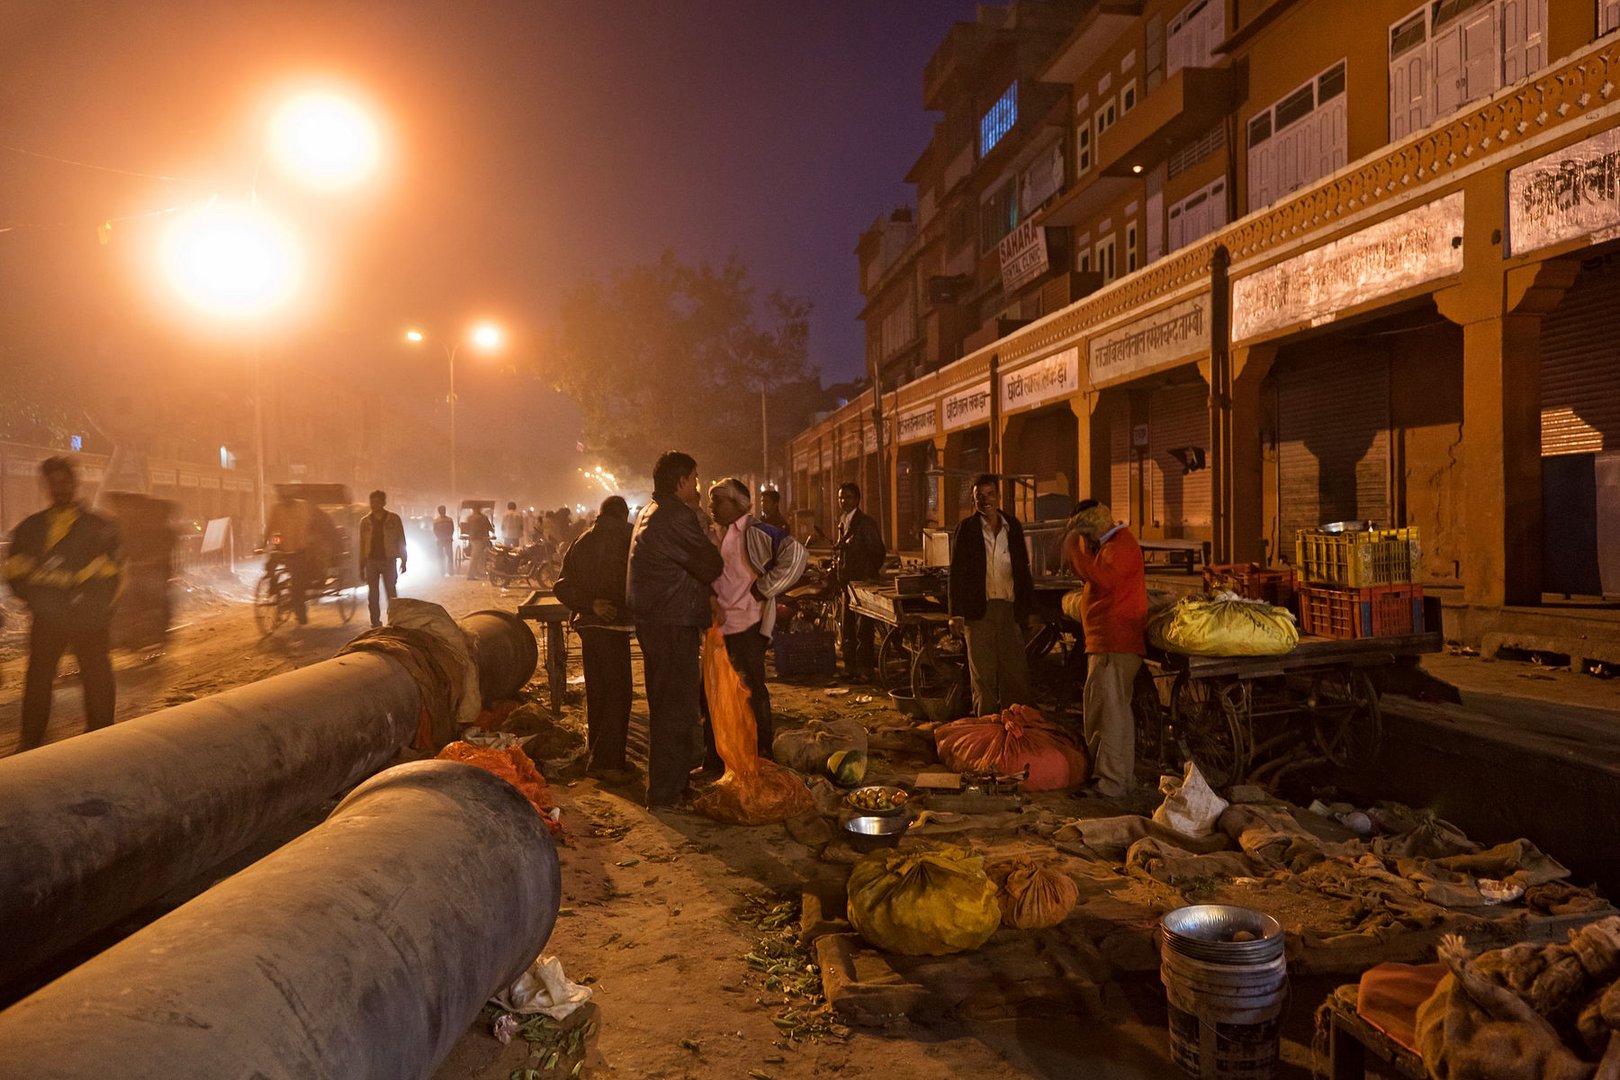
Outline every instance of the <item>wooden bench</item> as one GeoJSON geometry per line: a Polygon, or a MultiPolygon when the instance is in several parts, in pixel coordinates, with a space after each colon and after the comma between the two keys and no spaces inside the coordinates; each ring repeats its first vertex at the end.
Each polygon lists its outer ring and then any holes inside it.
{"type": "Polygon", "coordinates": [[[1328,997],[1321,1010],[1318,1022],[1327,1026],[1330,1068],[1328,1080],[1365,1080],[1368,1053],[1379,1060],[1388,1072],[1412,1080],[1426,1080],[1428,1074],[1419,1055],[1398,1043],[1366,1020],[1357,1011],[1358,983],[1341,985],[1328,997]]]}
{"type": "Polygon", "coordinates": [[[1151,539],[1138,541],[1146,560],[1154,554],[1162,555],[1167,565],[1181,564],[1187,572],[1192,573],[1209,562],[1209,542],[1193,539],[1151,539]]]}

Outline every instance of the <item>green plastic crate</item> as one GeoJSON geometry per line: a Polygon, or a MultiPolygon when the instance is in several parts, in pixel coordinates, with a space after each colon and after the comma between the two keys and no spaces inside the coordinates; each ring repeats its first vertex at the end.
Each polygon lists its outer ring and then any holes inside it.
{"type": "Polygon", "coordinates": [[[1296,535],[1296,568],[1304,581],[1354,588],[1410,583],[1419,580],[1421,548],[1417,526],[1393,529],[1375,529],[1356,532],[1332,533],[1315,530],[1299,530],[1296,535]]]}

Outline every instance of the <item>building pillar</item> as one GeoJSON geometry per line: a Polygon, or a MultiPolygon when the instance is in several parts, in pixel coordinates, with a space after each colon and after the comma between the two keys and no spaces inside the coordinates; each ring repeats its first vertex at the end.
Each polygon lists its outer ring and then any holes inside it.
{"type": "Polygon", "coordinates": [[[1462,515],[1466,537],[1461,570],[1464,601],[1473,606],[1533,605],[1540,602],[1542,578],[1541,327],[1543,316],[1555,308],[1578,274],[1578,262],[1555,260],[1465,277],[1464,283],[1436,295],[1439,313],[1463,328],[1462,515]]]}
{"type": "Polygon", "coordinates": [[[1264,413],[1261,389],[1278,353],[1274,342],[1232,348],[1226,356],[1202,359],[1197,363],[1210,391],[1210,451],[1207,464],[1212,471],[1212,559],[1216,562],[1262,562],[1266,560],[1264,506],[1264,413]]]}
{"type": "Polygon", "coordinates": [[[1106,504],[1111,501],[1111,461],[1110,434],[1107,424],[1098,422],[1096,417],[1103,403],[1105,391],[1092,390],[1082,399],[1073,399],[1070,404],[1077,417],[1079,448],[1077,501],[1090,497],[1106,504]]]}

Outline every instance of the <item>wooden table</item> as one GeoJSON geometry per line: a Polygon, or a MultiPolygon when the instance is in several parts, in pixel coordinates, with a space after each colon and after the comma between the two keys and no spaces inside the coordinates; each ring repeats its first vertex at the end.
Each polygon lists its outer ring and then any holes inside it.
{"type": "Polygon", "coordinates": [[[1167,563],[1173,565],[1179,561],[1189,573],[1194,572],[1200,564],[1209,565],[1208,542],[1192,539],[1139,539],[1138,543],[1145,556],[1151,553],[1159,553],[1164,555],[1167,563]]]}
{"type": "Polygon", "coordinates": [[[567,653],[567,631],[572,612],[552,595],[549,589],[534,590],[518,608],[517,614],[522,619],[543,623],[545,628],[542,639],[543,651],[542,660],[547,676],[551,712],[560,717],[566,685],[567,653]]]}

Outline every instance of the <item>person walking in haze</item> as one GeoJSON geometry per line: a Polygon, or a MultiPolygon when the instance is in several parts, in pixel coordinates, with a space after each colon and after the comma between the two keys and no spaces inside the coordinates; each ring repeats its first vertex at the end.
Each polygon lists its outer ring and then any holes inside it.
{"type": "Polygon", "coordinates": [[[767,489],[760,494],[760,512],[758,520],[779,530],[785,534],[791,535],[793,530],[781,510],[781,493],[775,489],[767,489]]]}
{"type": "Polygon", "coordinates": [[[772,758],[773,720],[765,670],[765,653],[774,632],[776,612],[775,597],[794,585],[803,573],[807,560],[806,549],[783,530],[751,517],[748,486],[735,476],[715,483],[709,490],[709,510],[721,531],[720,552],[725,567],[713,585],[728,656],[748,689],[757,730],[759,757],[772,758]]]}
{"type": "Polygon", "coordinates": [[[403,523],[399,515],[385,509],[386,493],[380,489],[370,493],[370,513],[361,519],[359,553],[360,569],[367,586],[371,627],[382,626],[379,581],[385,589],[390,605],[397,595],[397,577],[406,571],[408,555],[403,523]]]}
{"type": "Polygon", "coordinates": [[[503,545],[513,548],[520,548],[523,542],[524,530],[524,522],[522,513],[518,509],[515,501],[508,501],[506,512],[501,515],[500,529],[501,541],[503,545]]]}
{"type": "Polygon", "coordinates": [[[626,782],[634,776],[625,757],[633,686],[630,637],[631,617],[626,601],[626,579],[631,540],[628,505],[622,497],[614,495],[604,499],[595,522],[567,551],[553,594],[574,613],[573,625],[581,640],[587,711],[587,775],[615,783],[626,782]]]}
{"type": "Polygon", "coordinates": [[[872,621],[856,614],[850,607],[852,583],[879,578],[887,552],[878,523],[860,509],[861,490],[857,484],[847,482],[840,485],[838,492],[840,515],[834,551],[834,578],[841,596],[841,624],[844,659],[847,672],[852,679],[869,679],[876,668],[874,637],[875,627],[872,621]]]}
{"type": "Polygon", "coordinates": [[[642,650],[649,716],[648,807],[674,807],[679,800],[690,770],[699,763],[698,726],[701,673],[699,661],[703,630],[710,622],[711,586],[724,569],[720,553],[704,533],[697,514],[689,504],[697,490],[696,461],[685,453],[670,450],[659,457],[653,469],[654,491],[633,529],[628,565],[627,600],[642,650]]]}
{"type": "Polygon", "coordinates": [[[455,523],[447,514],[445,505],[439,505],[437,509],[437,514],[432,523],[433,532],[440,556],[442,576],[448,577],[453,575],[454,557],[455,523]]]}
{"type": "Polygon", "coordinates": [[[50,506],[22,520],[11,537],[3,572],[8,587],[30,610],[32,617],[28,662],[22,705],[20,752],[42,745],[52,705],[52,688],[63,652],[72,650],[79,668],[88,731],[112,725],[116,699],[116,686],[109,653],[112,612],[121,585],[123,567],[116,525],[77,502],[77,477],[70,461],[54,456],[40,464],[41,481],[50,506]]]}
{"type": "Polygon", "coordinates": [[[1000,509],[1000,480],[993,474],[982,474],[974,480],[975,512],[957,526],[952,544],[949,580],[949,605],[951,616],[962,619],[976,716],[1000,713],[1010,705],[1030,703],[1030,682],[1022,625],[1033,612],[1033,584],[1022,526],[1015,518],[1000,509]]]}
{"type": "Polygon", "coordinates": [[[1131,704],[1133,684],[1145,653],[1145,630],[1148,607],[1143,556],[1137,540],[1124,525],[1115,522],[1108,507],[1090,498],[1078,504],[1062,543],[1065,560],[1084,583],[1080,615],[1089,659],[1083,706],[1085,736],[1094,764],[1094,783],[1097,794],[1113,798],[1129,795],[1134,783],[1135,730],[1131,704]]]}
{"type": "Polygon", "coordinates": [[[485,576],[487,568],[487,559],[494,527],[489,518],[476,506],[463,523],[463,533],[468,538],[469,552],[469,563],[468,580],[478,580],[485,576]]]}

